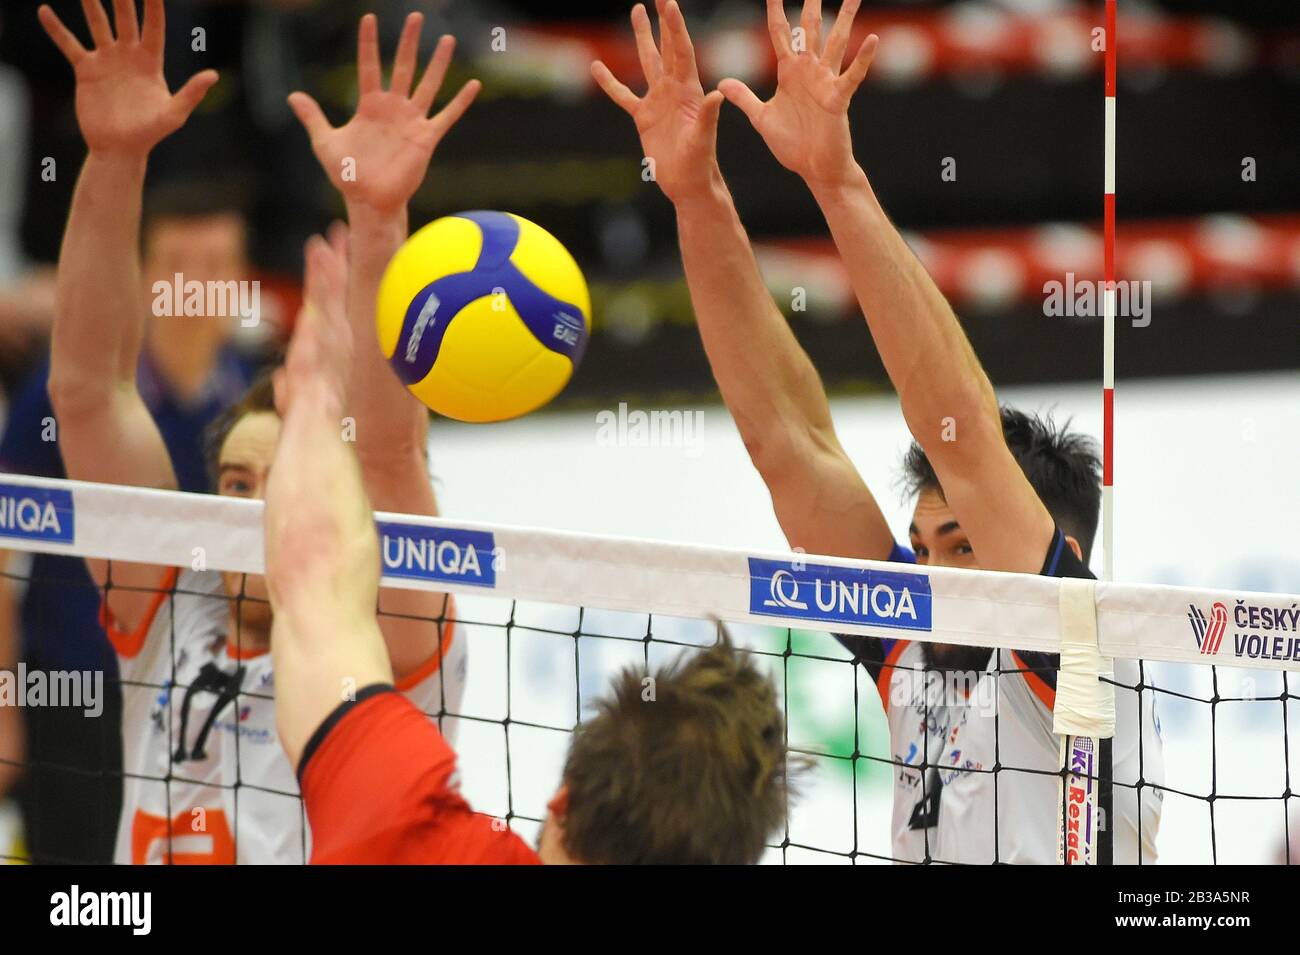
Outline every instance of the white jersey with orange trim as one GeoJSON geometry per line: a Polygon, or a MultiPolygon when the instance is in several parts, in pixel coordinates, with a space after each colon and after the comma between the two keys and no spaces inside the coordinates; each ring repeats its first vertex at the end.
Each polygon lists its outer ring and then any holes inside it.
{"type": "Polygon", "coordinates": [[[925,671],[923,643],[900,640],[882,640],[883,666],[868,665],[877,683],[889,728],[893,781],[893,801],[891,821],[891,856],[896,863],[925,863],[936,855],[937,824],[941,813],[941,773],[962,759],[968,722],[973,714],[971,706],[953,705],[945,693],[943,675],[933,670],[925,671]]]}
{"type": "MultiPolygon", "coordinates": [[[[270,653],[241,654],[228,642],[229,604],[220,573],[170,570],[146,618],[131,635],[116,629],[106,614],[105,627],[118,653],[123,690],[124,793],[115,854],[117,863],[306,863],[311,847],[295,773],[277,738],[270,653]]],[[[462,639],[453,639],[454,626],[446,625],[440,653],[398,685],[410,700],[427,714],[458,710],[467,666],[462,639]]]]}
{"type": "MultiPolygon", "coordinates": [[[[902,862],[990,863],[996,861],[1055,864],[1057,849],[1056,825],[1059,739],[1052,731],[1057,660],[1049,655],[990,650],[986,671],[957,675],[925,670],[922,642],[834,634],[876,680],[889,726],[893,777],[892,856],[902,862]]],[[[1117,864],[1136,864],[1141,843],[1143,864],[1154,863],[1164,778],[1163,747],[1149,673],[1142,694],[1133,689],[1142,675],[1136,660],[1115,661],[1117,734],[1112,750],[1114,834],[1113,861],[1117,864]],[[1144,784],[1140,815],[1136,786],[1140,778],[1144,784]]],[[[1057,528],[1040,571],[1045,576],[1091,577],[1057,528]]],[[[910,551],[895,544],[890,562],[915,562],[910,551]]]]}
{"type": "MultiPolygon", "coordinates": [[[[934,858],[938,861],[977,864],[1001,863],[1056,864],[1060,740],[1053,732],[1054,680],[1043,680],[1034,656],[999,650],[982,678],[977,696],[997,704],[992,711],[973,721],[965,735],[965,759],[972,765],[945,774],[934,858]],[[996,763],[999,772],[988,772],[996,763]]],[[[1139,664],[1134,660],[1115,660],[1116,736],[1112,744],[1113,863],[1137,864],[1140,844],[1142,865],[1155,864],[1164,772],[1162,743],[1149,674],[1142,694],[1130,688],[1139,685],[1139,664]],[[1140,815],[1136,785],[1140,777],[1144,782],[1140,815]]]]}

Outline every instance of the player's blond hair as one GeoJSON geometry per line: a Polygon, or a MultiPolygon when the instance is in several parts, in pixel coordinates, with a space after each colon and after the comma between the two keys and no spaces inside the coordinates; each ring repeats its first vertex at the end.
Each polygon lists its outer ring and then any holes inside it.
{"type": "Polygon", "coordinates": [[[722,632],[718,645],[698,653],[686,654],[648,679],[645,673],[630,669],[618,676],[611,695],[599,704],[599,714],[576,731],[563,776],[569,796],[564,826],[565,848],[572,857],[585,863],[718,864],[751,864],[758,861],[766,844],[786,819],[788,791],[784,723],[775,687],[722,632]]]}

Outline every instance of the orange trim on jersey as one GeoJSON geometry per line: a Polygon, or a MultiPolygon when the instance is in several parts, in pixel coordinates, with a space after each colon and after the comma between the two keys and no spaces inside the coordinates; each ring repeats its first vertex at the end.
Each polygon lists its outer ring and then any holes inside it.
{"type": "Polygon", "coordinates": [[[101,599],[99,621],[118,655],[128,659],[136,656],[143,647],[149,630],[163,601],[174,589],[179,573],[178,568],[168,568],[164,573],[159,588],[151,601],[144,617],[134,630],[128,633],[120,630],[105,597],[101,599]]]}
{"type": "Polygon", "coordinates": [[[236,861],[235,845],[224,810],[217,808],[196,808],[179,813],[171,820],[137,809],[133,817],[131,835],[133,864],[142,865],[148,862],[150,850],[157,841],[164,840],[161,862],[182,865],[233,865],[236,861]],[[205,852],[175,852],[173,843],[180,838],[206,840],[210,848],[205,852]]]}
{"type": "Polygon", "coordinates": [[[227,657],[231,659],[241,660],[245,660],[264,656],[270,652],[269,647],[261,648],[239,648],[233,643],[228,638],[225,647],[227,657]]]}
{"type": "Polygon", "coordinates": [[[1054,711],[1055,691],[1038,673],[1030,669],[1024,660],[1013,650],[1011,655],[1016,666],[1021,672],[1024,677],[1029,688],[1050,711],[1054,711]]]}
{"type": "Polygon", "coordinates": [[[882,665],[877,681],[877,688],[886,712],[889,706],[889,683],[898,658],[911,641],[897,640],[891,648],[882,665]]]}
{"type": "Polygon", "coordinates": [[[446,612],[446,620],[443,626],[443,638],[440,646],[430,658],[410,672],[393,682],[396,689],[404,692],[412,689],[437,672],[450,649],[456,628],[456,621],[454,615],[454,602],[449,594],[446,612]]]}

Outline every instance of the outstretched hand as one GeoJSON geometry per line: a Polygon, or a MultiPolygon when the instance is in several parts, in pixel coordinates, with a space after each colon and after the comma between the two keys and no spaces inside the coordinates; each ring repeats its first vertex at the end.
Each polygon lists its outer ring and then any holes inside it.
{"type": "Polygon", "coordinates": [[[73,67],[76,81],[76,115],[84,138],[91,153],[146,156],[157,143],[181,127],[218,79],[216,71],[208,69],[196,74],[174,95],[168,89],[163,73],[164,37],[165,32],[163,0],[144,0],[143,30],[137,19],[135,0],[113,0],[116,37],[101,0],[81,0],[93,44],[88,51],[47,4],[40,7],[37,15],[44,29],[73,67]]]}
{"type": "Polygon", "coordinates": [[[592,76],[611,99],[634,118],[646,158],[652,162],[652,175],[668,198],[676,202],[708,187],[717,168],[716,135],[722,96],[717,90],[705,95],[700,81],[694,49],[677,0],[657,0],[662,48],[656,47],[648,13],[643,3],[635,5],[631,17],[640,61],[648,87],[646,94],[639,98],[614,76],[603,62],[592,63],[592,76]]]}
{"type": "Polygon", "coordinates": [[[846,69],[841,70],[860,0],[844,0],[823,48],[821,38],[822,23],[821,0],[805,0],[801,18],[802,35],[798,50],[781,0],[768,0],[767,9],[769,31],[777,58],[777,91],[772,99],[764,103],[743,82],[728,77],[719,84],[720,91],[748,117],[778,161],[813,185],[842,182],[855,168],[847,112],[852,97],[868,73],[878,42],[876,34],[867,36],[846,69]]]}
{"type": "Polygon", "coordinates": [[[349,204],[358,203],[387,214],[405,207],[421,184],[436,146],[466,111],[482,86],[477,79],[469,81],[444,108],[432,117],[428,116],[451,61],[455,40],[447,34],[441,38],[422,78],[412,91],[423,15],[413,12],[405,22],[395,59],[389,89],[383,89],[376,16],[368,14],[361,19],[358,43],[359,102],[352,118],[338,129],[331,126],[316,101],[306,93],[296,92],[289,96],[289,104],[309,134],[314,152],[330,179],[349,204]]]}

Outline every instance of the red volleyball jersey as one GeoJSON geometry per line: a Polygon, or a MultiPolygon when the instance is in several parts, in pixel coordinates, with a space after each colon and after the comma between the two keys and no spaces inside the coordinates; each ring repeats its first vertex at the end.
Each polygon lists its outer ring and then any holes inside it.
{"type": "Polygon", "coordinates": [[[394,688],[375,686],[359,693],[356,701],[343,704],[321,725],[306,748],[299,769],[301,789],[313,837],[312,864],[540,864],[539,856],[516,834],[487,815],[475,813],[457,790],[455,753],[434,724],[394,688]]]}

